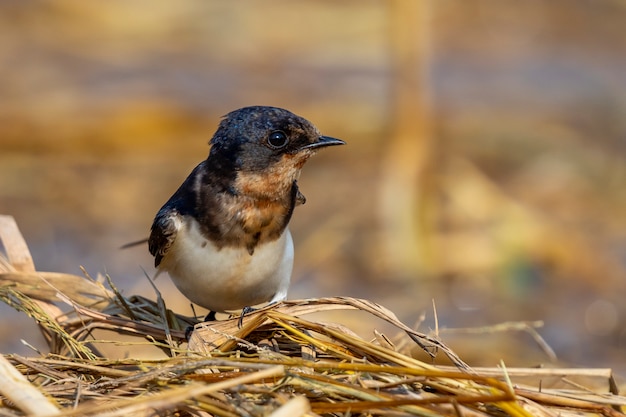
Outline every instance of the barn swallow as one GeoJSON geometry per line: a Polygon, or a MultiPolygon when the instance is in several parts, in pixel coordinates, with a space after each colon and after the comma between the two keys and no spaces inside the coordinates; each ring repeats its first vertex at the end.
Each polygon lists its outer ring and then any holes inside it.
{"type": "Polygon", "coordinates": [[[288,225],[296,206],[306,201],[299,190],[297,180],[304,163],[321,148],[345,144],[342,140],[322,135],[313,124],[301,117],[281,108],[261,106],[252,106],[236,110],[224,116],[210,142],[209,156],[195,168],[178,189],[156,214],[148,241],[150,253],[154,256],[158,274],[166,270],[178,289],[192,302],[208,309],[207,320],[214,320],[216,312],[242,311],[241,319],[254,305],[279,302],[286,298],[293,266],[294,250],[292,237],[288,225]]]}

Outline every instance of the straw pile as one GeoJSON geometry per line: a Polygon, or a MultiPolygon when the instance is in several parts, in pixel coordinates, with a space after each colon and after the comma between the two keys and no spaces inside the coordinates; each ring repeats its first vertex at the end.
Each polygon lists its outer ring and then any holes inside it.
{"type": "Polygon", "coordinates": [[[0,298],[38,323],[49,345],[50,354],[27,358],[15,355],[0,356],[0,416],[151,416],[369,416],[373,415],[466,416],[529,416],[620,415],[626,399],[618,394],[609,370],[471,368],[436,338],[417,332],[398,321],[392,312],[372,302],[345,297],[292,301],[262,309],[246,316],[240,328],[237,318],[202,324],[168,310],[159,296],[155,302],[139,297],[123,297],[109,281],[56,273],[36,271],[26,245],[11,216],[0,216],[0,234],[7,257],[0,257],[0,298]],[[310,321],[301,317],[316,312],[335,309],[353,309],[388,322],[406,335],[402,342],[395,343],[373,329],[375,340],[366,341],[341,324],[310,321]],[[159,360],[107,359],[98,352],[98,344],[108,342],[94,339],[93,332],[101,329],[132,336],[166,352],[169,358],[159,360]],[[609,388],[605,393],[595,393],[581,386],[557,390],[541,389],[541,378],[552,377],[569,378],[576,375],[586,375],[604,379],[609,388]],[[431,355],[444,354],[454,366],[436,366],[414,359],[409,352],[421,348],[431,355]],[[536,385],[521,384],[515,381],[520,376],[535,376],[536,385]],[[184,330],[191,325],[197,325],[187,343],[184,330]]]}

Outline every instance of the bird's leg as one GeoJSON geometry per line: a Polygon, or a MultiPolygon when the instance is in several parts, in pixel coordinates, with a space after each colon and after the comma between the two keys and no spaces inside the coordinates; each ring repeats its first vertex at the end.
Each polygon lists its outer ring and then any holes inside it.
{"type": "Polygon", "coordinates": [[[190,338],[190,337],[193,332],[194,328],[194,326],[188,326],[185,330],[185,339],[188,343],[190,338]]]}
{"type": "Polygon", "coordinates": [[[206,316],[204,320],[204,322],[216,321],[216,312],[214,311],[210,311],[206,316]]]}
{"type": "MultiPolygon", "coordinates": [[[[242,309],[242,311],[238,321],[238,328],[242,328],[243,320],[244,316],[248,314],[257,310],[259,309],[247,306],[242,309]]],[[[269,307],[278,303],[278,301],[272,301],[265,306],[269,307]]]]}
{"type": "MultiPolygon", "coordinates": [[[[210,311],[206,316],[203,322],[208,322],[215,321],[216,319],[216,312],[214,311],[210,311]]],[[[185,331],[185,337],[188,342],[190,337],[194,329],[194,326],[188,326],[185,331]]]]}
{"type": "Polygon", "coordinates": [[[243,308],[240,316],[238,322],[238,328],[241,328],[243,323],[244,316],[256,310],[256,309],[252,307],[247,306],[243,308]]]}

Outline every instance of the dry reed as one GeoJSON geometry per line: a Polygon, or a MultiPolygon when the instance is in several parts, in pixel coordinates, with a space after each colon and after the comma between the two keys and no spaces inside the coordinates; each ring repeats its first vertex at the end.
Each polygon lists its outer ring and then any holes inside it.
{"type": "Polygon", "coordinates": [[[46,415],[75,416],[300,416],[333,415],[338,416],[407,415],[430,416],[529,416],[620,415],[626,399],[618,394],[609,369],[537,369],[471,368],[437,338],[417,332],[399,321],[391,311],[370,301],[343,297],[291,301],[258,310],[246,316],[240,328],[237,317],[203,324],[168,310],[159,296],[157,302],[140,297],[123,297],[109,279],[36,271],[27,247],[13,219],[8,216],[0,216],[0,235],[7,257],[0,256],[0,298],[38,323],[49,345],[50,353],[29,358],[16,355],[0,355],[0,416],[46,415]],[[431,355],[444,354],[454,366],[437,366],[412,358],[410,346],[402,348],[373,329],[377,337],[372,341],[365,340],[341,324],[317,322],[301,318],[312,313],[338,309],[356,310],[389,323],[403,333],[408,341],[431,355]],[[107,359],[98,350],[98,344],[108,342],[94,339],[96,329],[133,336],[169,355],[161,360],[107,359]],[[548,377],[568,379],[574,376],[591,376],[606,382],[608,389],[601,394],[577,385],[569,389],[541,389],[541,380],[548,377]],[[520,377],[535,377],[536,385],[513,382],[520,377]],[[195,328],[187,343],[184,330],[193,324],[195,328]]]}

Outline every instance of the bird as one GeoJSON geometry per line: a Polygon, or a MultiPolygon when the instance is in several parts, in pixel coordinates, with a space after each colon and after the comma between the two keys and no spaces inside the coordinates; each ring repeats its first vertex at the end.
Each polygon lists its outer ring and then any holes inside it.
{"type": "Polygon", "coordinates": [[[192,302],[209,310],[205,321],[215,320],[216,314],[241,310],[239,326],[244,316],[256,305],[277,303],[286,299],[292,272],[294,256],[293,240],[288,226],[295,207],[307,201],[298,186],[298,179],[304,163],[321,148],[346,144],[343,140],[323,135],[311,122],[285,109],[267,106],[249,106],[232,111],[222,118],[210,142],[209,156],[196,166],[182,184],[157,213],[154,219],[148,240],[149,251],[153,256],[157,274],[166,271],[179,291],[192,302]]]}

